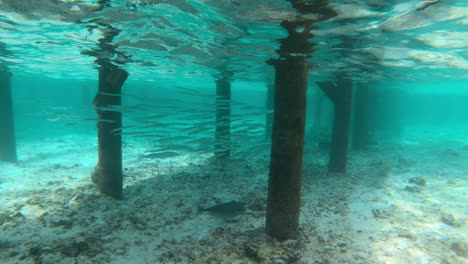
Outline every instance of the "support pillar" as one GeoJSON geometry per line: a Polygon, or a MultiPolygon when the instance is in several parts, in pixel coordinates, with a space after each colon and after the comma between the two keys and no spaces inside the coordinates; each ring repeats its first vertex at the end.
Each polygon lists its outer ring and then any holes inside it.
{"type": "Polygon", "coordinates": [[[274,106],[274,91],[275,87],[274,84],[268,84],[267,87],[266,109],[267,113],[266,112],[265,123],[265,137],[266,139],[270,139],[272,134],[273,114],[274,106]]]}
{"type": "Polygon", "coordinates": [[[11,86],[11,74],[6,69],[0,68],[0,161],[13,162],[17,162],[16,142],[15,137],[14,121],[13,108],[11,86]]]}
{"type": "Polygon", "coordinates": [[[369,88],[367,83],[360,83],[355,87],[354,110],[354,117],[352,139],[352,147],[357,150],[366,148],[370,141],[369,124],[369,114],[368,116],[370,99],[369,96],[369,88]]]}
{"type": "Polygon", "coordinates": [[[228,159],[230,158],[231,150],[230,134],[231,108],[231,85],[229,77],[222,77],[216,81],[216,120],[215,143],[215,158],[219,160],[228,159]]]}
{"type": "Polygon", "coordinates": [[[283,20],[281,25],[288,33],[287,37],[280,40],[280,48],[276,51],[280,58],[267,61],[275,67],[275,84],[274,107],[271,154],[266,219],[266,231],[268,235],[279,240],[296,239],[299,234],[299,221],[301,201],[301,192],[303,161],[306,108],[307,86],[309,67],[307,60],[312,54],[315,44],[310,41],[314,36],[312,32],[313,24],[321,19],[327,19],[337,14],[327,6],[327,1],[320,1],[304,4],[304,1],[296,0],[289,0],[294,8],[301,13],[321,13],[316,19],[293,21],[283,20]]]}
{"type": "Polygon", "coordinates": [[[314,116],[311,134],[315,134],[319,135],[321,131],[322,124],[321,120],[322,116],[322,112],[324,97],[321,91],[317,90],[316,91],[314,98],[314,106],[313,104],[314,109],[313,114],[314,112],[314,116]]]}
{"type": "Polygon", "coordinates": [[[122,117],[120,110],[112,110],[111,107],[121,106],[121,88],[128,76],[127,72],[109,63],[104,63],[99,69],[99,90],[93,102],[97,112],[99,120],[97,124],[98,132],[98,163],[93,174],[93,181],[97,184],[98,188],[101,193],[117,199],[121,199],[123,186],[122,161],[122,141],[121,137],[122,117]]]}
{"type": "Polygon", "coordinates": [[[351,125],[352,87],[352,80],[348,77],[344,76],[338,78],[338,82],[336,86],[330,82],[319,82],[318,85],[331,100],[334,104],[334,112],[333,127],[328,168],[330,172],[338,172],[342,173],[346,172],[348,151],[349,147],[350,123],[351,125]]]}
{"type": "Polygon", "coordinates": [[[297,237],[299,232],[299,219],[301,199],[301,191],[303,160],[305,121],[306,109],[306,96],[308,73],[309,68],[304,56],[291,56],[283,60],[278,60],[274,63],[275,69],[275,92],[271,155],[266,222],[266,230],[267,234],[280,240],[293,239],[297,237]]]}

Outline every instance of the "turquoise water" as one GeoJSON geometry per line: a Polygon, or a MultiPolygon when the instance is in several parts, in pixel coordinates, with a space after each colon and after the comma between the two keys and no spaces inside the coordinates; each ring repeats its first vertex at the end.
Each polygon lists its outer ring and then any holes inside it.
{"type": "MultiPolygon", "coordinates": [[[[10,73],[18,163],[0,162],[0,263],[372,263],[459,264],[468,262],[468,195],[468,117],[466,113],[468,98],[468,33],[468,2],[461,0],[418,1],[382,1],[378,0],[346,1],[123,0],[119,1],[0,0],[0,70],[10,73]],[[308,80],[300,237],[281,243],[266,235],[264,230],[271,143],[268,127],[267,87],[274,85],[275,69],[266,61],[279,58],[278,49],[288,33],[280,24],[284,21],[304,21],[313,24],[313,50],[307,59],[310,69],[308,80]],[[98,69],[103,61],[114,64],[130,74],[122,87],[122,105],[113,109],[122,113],[122,128],[114,132],[123,136],[124,200],[118,201],[99,194],[90,177],[98,160],[97,115],[92,103],[98,91],[98,69]],[[364,85],[370,89],[367,108],[368,141],[365,149],[349,148],[347,173],[329,173],[327,169],[334,111],[333,105],[316,83],[327,81],[335,83],[340,75],[352,76],[354,92],[364,85]],[[223,74],[232,76],[230,160],[220,165],[214,158],[216,119],[216,82],[223,74]],[[243,202],[246,210],[227,219],[201,211],[231,201],[243,202]],[[336,12],[336,16],[324,20],[323,13],[298,11],[293,4],[318,3],[336,12]]],[[[355,98],[352,125],[356,126],[356,102],[355,98]]]]}

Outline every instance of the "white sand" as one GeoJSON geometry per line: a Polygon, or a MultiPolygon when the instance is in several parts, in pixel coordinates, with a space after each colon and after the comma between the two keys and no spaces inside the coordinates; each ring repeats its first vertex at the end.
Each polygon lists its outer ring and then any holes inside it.
{"type": "Polygon", "coordinates": [[[142,159],[141,155],[148,147],[145,143],[130,139],[124,145],[125,200],[117,201],[99,195],[91,183],[89,175],[96,162],[96,144],[94,135],[69,135],[61,138],[43,139],[35,141],[19,140],[19,165],[0,163],[0,263],[246,263],[319,263],[452,264],[468,263],[468,256],[462,256],[464,243],[468,243],[468,229],[465,223],[468,217],[468,142],[457,141],[441,142],[434,139],[406,139],[402,145],[383,144],[368,151],[351,153],[349,173],[329,175],[326,171],[327,154],[307,149],[304,166],[303,203],[301,219],[301,237],[296,241],[277,242],[266,236],[264,230],[268,166],[269,159],[262,154],[256,159],[219,166],[207,155],[187,155],[161,160],[142,159]],[[235,199],[247,203],[247,213],[226,221],[196,210],[199,205],[210,205],[235,199]],[[428,185],[423,186],[407,183],[413,177],[423,177],[428,185]],[[420,188],[408,190],[407,186],[420,188]]]}

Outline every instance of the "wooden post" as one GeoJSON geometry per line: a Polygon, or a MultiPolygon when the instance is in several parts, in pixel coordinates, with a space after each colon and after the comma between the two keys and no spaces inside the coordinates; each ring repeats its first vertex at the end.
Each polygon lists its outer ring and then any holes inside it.
{"type": "Polygon", "coordinates": [[[271,158],[270,167],[266,224],[266,230],[269,235],[280,240],[293,239],[297,237],[299,232],[299,220],[301,197],[301,190],[303,159],[307,82],[309,68],[305,57],[299,56],[291,56],[284,60],[278,60],[274,63],[275,69],[275,87],[271,158]]]}
{"type": "Polygon", "coordinates": [[[299,221],[301,201],[301,192],[303,161],[306,108],[307,84],[309,69],[307,59],[314,50],[314,44],[310,41],[314,36],[312,32],[313,23],[326,19],[337,14],[333,10],[327,7],[327,1],[314,1],[305,3],[300,0],[289,0],[294,8],[303,13],[319,13],[320,15],[314,18],[296,21],[282,21],[281,25],[288,33],[287,37],[280,40],[280,47],[277,51],[279,59],[268,60],[275,68],[275,86],[272,143],[267,204],[266,227],[267,234],[279,240],[296,239],[299,234],[299,221]]]}
{"type": "Polygon", "coordinates": [[[121,137],[122,117],[120,110],[113,110],[110,108],[121,105],[121,88],[128,76],[127,72],[109,63],[104,63],[99,69],[99,90],[93,102],[97,112],[99,120],[97,124],[98,132],[98,163],[93,174],[93,181],[97,184],[98,188],[101,193],[120,200],[122,197],[123,176],[122,171],[122,142],[121,137]]]}
{"type": "Polygon", "coordinates": [[[14,121],[13,108],[11,88],[11,74],[5,69],[0,67],[0,161],[13,162],[17,162],[16,142],[15,137],[14,121]]]}
{"type": "Polygon", "coordinates": [[[357,84],[355,89],[354,108],[354,117],[352,139],[352,145],[353,149],[362,149],[366,148],[370,141],[369,124],[369,114],[368,116],[370,99],[369,96],[369,88],[367,83],[361,83],[363,82],[357,84]]]}
{"type": "Polygon", "coordinates": [[[321,91],[320,90],[316,90],[314,89],[316,92],[314,96],[314,106],[313,104],[314,109],[313,114],[314,112],[314,116],[311,134],[315,135],[313,134],[320,135],[321,128],[322,124],[321,120],[322,116],[323,101],[324,97],[321,91]]]}
{"type": "Polygon", "coordinates": [[[337,86],[330,82],[319,82],[318,85],[331,100],[334,104],[334,112],[333,127],[328,168],[330,172],[339,172],[343,173],[346,172],[350,129],[351,120],[352,92],[352,80],[346,76],[338,77],[338,82],[337,86]]]}
{"type": "Polygon", "coordinates": [[[229,159],[231,151],[230,135],[231,107],[231,85],[229,77],[222,77],[217,80],[216,85],[216,120],[215,143],[215,158],[219,160],[229,159]]]}
{"type": "Polygon", "coordinates": [[[273,113],[274,107],[274,91],[275,87],[274,84],[268,84],[267,87],[266,109],[267,113],[266,112],[265,123],[265,135],[266,139],[270,139],[272,134],[273,113]]]}

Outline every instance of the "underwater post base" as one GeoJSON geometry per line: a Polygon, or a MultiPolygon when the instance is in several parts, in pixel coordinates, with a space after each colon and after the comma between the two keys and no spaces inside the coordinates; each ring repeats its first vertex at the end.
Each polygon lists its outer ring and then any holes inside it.
{"type": "Polygon", "coordinates": [[[97,125],[98,131],[98,163],[92,176],[92,180],[96,183],[99,191],[104,194],[116,199],[121,199],[123,186],[122,159],[122,140],[121,136],[122,118],[122,112],[108,108],[121,105],[121,88],[123,84],[128,76],[127,72],[109,63],[101,66],[99,70],[99,90],[93,102],[98,114],[98,121],[97,125]]]}
{"type": "Polygon", "coordinates": [[[285,59],[277,60],[273,63],[275,67],[275,84],[274,107],[272,139],[267,208],[266,223],[266,231],[268,235],[279,240],[295,239],[299,234],[299,221],[301,198],[301,193],[305,124],[307,83],[309,67],[304,56],[291,56],[285,59]]]}

